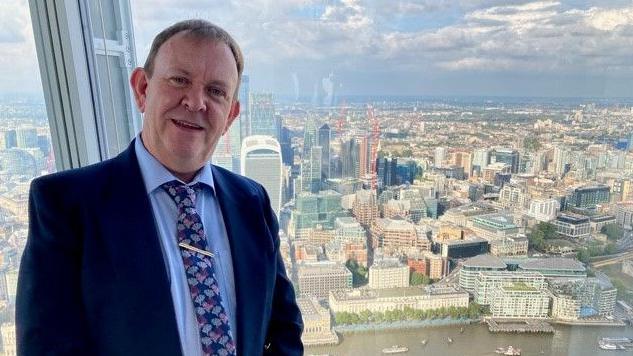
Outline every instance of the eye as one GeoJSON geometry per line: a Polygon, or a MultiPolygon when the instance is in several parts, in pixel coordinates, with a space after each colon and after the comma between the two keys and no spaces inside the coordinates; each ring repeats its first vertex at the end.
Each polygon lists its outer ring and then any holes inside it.
{"type": "Polygon", "coordinates": [[[208,93],[213,96],[225,97],[226,96],[226,92],[223,89],[215,87],[212,87],[208,89],[208,93]]]}
{"type": "Polygon", "coordinates": [[[173,77],[169,78],[170,83],[176,86],[183,86],[187,84],[188,82],[187,78],[178,76],[173,77]]]}

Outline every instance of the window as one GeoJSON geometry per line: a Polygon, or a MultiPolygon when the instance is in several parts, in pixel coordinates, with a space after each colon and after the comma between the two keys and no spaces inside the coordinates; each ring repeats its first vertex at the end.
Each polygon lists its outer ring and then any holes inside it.
{"type": "MultiPolygon", "coordinates": [[[[135,62],[143,63],[155,34],[182,18],[205,18],[227,29],[241,45],[247,61],[240,92],[241,116],[215,150],[213,163],[247,175],[246,154],[257,141],[271,152],[267,157],[247,156],[253,166],[276,162],[260,181],[278,199],[282,252],[307,323],[304,338],[308,354],[446,353],[461,354],[513,353],[518,347],[526,354],[593,355],[599,349],[631,347],[630,342],[601,338],[631,335],[633,298],[633,152],[633,8],[630,1],[613,0],[557,1],[389,1],[333,0],[212,2],[180,0],[29,2],[35,36],[31,35],[26,1],[10,0],[0,14],[14,13],[0,27],[0,49],[4,82],[0,86],[0,214],[5,272],[0,284],[0,297],[7,301],[2,321],[10,323],[12,285],[26,226],[24,206],[29,180],[40,174],[59,169],[74,168],[108,158],[119,152],[140,129],[140,117],[134,108],[126,81],[135,62]],[[37,81],[34,45],[39,49],[44,95],[37,81]],[[535,329],[539,334],[513,333],[535,329]]],[[[11,353],[12,324],[4,324],[1,331],[5,354],[11,353]]]]}

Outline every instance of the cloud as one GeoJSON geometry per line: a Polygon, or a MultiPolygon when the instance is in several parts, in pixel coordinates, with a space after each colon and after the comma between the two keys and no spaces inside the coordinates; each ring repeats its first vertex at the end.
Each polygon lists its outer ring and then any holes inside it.
{"type": "Polygon", "coordinates": [[[29,33],[30,21],[28,10],[28,5],[25,0],[20,0],[18,1],[6,1],[0,4],[0,43],[23,43],[26,39],[29,33]]]}

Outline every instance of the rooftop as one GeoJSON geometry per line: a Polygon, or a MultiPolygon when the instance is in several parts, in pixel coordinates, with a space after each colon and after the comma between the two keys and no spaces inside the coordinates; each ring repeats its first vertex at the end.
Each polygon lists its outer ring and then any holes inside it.
{"type": "Polygon", "coordinates": [[[508,267],[501,259],[495,256],[488,254],[481,254],[483,255],[478,255],[468,259],[463,262],[463,267],[482,268],[504,269],[508,267]]]}
{"type": "Polygon", "coordinates": [[[532,270],[549,269],[556,270],[579,271],[585,272],[585,266],[575,259],[571,258],[552,257],[550,258],[531,258],[524,262],[519,263],[519,267],[524,270],[528,269],[532,270]]]}

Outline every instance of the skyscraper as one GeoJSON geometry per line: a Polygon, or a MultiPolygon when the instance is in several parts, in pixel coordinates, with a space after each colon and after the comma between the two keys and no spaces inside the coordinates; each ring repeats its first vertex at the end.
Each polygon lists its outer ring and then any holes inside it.
{"type": "MultiPolygon", "coordinates": [[[[240,125],[240,138],[241,140],[250,135],[250,123],[251,119],[250,114],[250,81],[248,75],[242,75],[239,93],[240,109],[240,115],[239,119],[240,125]]],[[[237,147],[241,150],[241,145],[237,147]]]]}
{"type": "Polygon", "coordinates": [[[474,150],[473,156],[473,160],[472,164],[473,171],[476,171],[479,176],[490,162],[490,152],[487,148],[483,148],[474,150]]]}
{"type": "Polygon", "coordinates": [[[331,130],[328,124],[325,124],[319,128],[318,139],[317,145],[322,147],[321,176],[323,180],[331,178],[330,165],[330,150],[331,130]]]}
{"type": "Polygon", "coordinates": [[[500,162],[507,164],[511,166],[511,173],[518,173],[519,163],[519,152],[515,150],[502,148],[493,149],[493,153],[491,159],[491,163],[500,162]]]}
{"type": "Polygon", "coordinates": [[[282,173],[281,150],[280,146],[277,140],[269,136],[258,135],[246,137],[242,142],[241,159],[241,174],[258,182],[264,186],[269,196],[272,208],[278,217],[281,206],[282,184],[282,173]]]}
{"type": "Polygon", "coordinates": [[[278,125],[275,115],[275,111],[273,99],[273,95],[269,93],[262,93],[258,94],[251,94],[250,99],[250,135],[265,135],[273,137],[277,140],[279,138],[278,125]]]}
{"type": "Polygon", "coordinates": [[[435,147],[434,158],[434,163],[435,167],[442,167],[443,163],[446,159],[447,153],[447,149],[444,147],[437,147],[436,149],[435,147]]]}
{"type": "Polygon", "coordinates": [[[307,157],[303,157],[301,168],[301,191],[316,193],[321,190],[321,175],[322,169],[321,165],[322,161],[322,146],[312,146],[310,149],[310,153],[307,157]]]}

